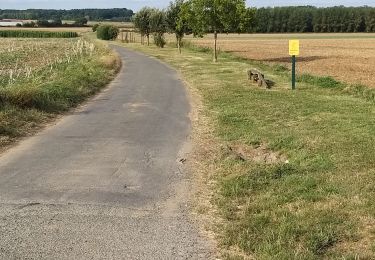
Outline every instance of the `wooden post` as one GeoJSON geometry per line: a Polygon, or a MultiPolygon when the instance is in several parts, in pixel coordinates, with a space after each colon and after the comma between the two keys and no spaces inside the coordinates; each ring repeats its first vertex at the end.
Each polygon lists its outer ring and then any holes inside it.
{"type": "Polygon", "coordinates": [[[292,57],[292,90],[295,90],[296,88],[296,57],[294,54],[292,57]]]}
{"type": "Polygon", "coordinates": [[[216,30],[214,32],[214,62],[217,62],[217,42],[218,34],[216,30]]]}

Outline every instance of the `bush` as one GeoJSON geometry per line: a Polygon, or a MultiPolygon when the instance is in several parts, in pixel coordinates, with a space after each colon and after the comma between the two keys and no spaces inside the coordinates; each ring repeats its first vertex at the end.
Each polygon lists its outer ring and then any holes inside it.
{"type": "Polygon", "coordinates": [[[36,27],[36,23],[33,21],[32,21],[28,23],[25,23],[21,26],[24,27],[31,28],[36,27]]]}
{"type": "Polygon", "coordinates": [[[161,48],[164,48],[165,44],[166,46],[166,41],[163,35],[161,34],[154,34],[154,41],[155,45],[161,48]]]}
{"type": "Polygon", "coordinates": [[[92,28],[92,31],[94,32],[98,31],[97,30],[100,25],[98,24],[94,24],[92,28]]]}
{"type": "Polygon", "coordinates": [[[116,26],[110,25],[100,25],[97,29],[97,38],[103,40],[115,40],[118,36],[120,31],[119,30],[116,26]]]}
{"type": "Polygon", "coordinates": [[[79,26],[83,26],[87,25],[88,21],[87,18],[83,17],[81,18],[79,18],[75,20],[74,25],[79,26]]]}
{"type": "Polygon", "coordinates": [[[62,21],[60,19],[56,19],[51,21],[45,20],[38,20],[37,22],[37,26],[40,27],[46,27],[44,28],[53,27],[62,27],[62,21]]]}

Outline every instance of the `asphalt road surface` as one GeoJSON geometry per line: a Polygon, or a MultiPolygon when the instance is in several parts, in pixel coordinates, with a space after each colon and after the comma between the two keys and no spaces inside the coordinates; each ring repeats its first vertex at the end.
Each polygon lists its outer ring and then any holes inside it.
{"type": "Polygon", "coordinates": [[[38,134],[21,142],[0,157],[0,259],[212,259],[212,246],[202,234],[191,216],[189,205],[190,176],[179,162],[185,155],[190,128],[188,99],[183,85],[174,71],[156,60],[120,47],[114,47],[121,57],[124,64],[121,72],[112,84],[102,93],[81,107],[38,134]]]}

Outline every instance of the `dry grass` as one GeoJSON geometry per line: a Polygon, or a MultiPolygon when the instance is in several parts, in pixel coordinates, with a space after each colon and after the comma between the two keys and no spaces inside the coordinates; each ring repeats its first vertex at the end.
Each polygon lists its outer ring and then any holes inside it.
{"type": "Polygon", "coordinates": [[[19,78],[29,77],[33,76],[33,73],[47,67],[52,71],[55,66],[65,62],[69,63],[78,57],[89,55],[93,55],[95,47],[93,43],[80,39],[34,39],[12,38],[1,39],[2,43],[0,46],[0,86],[6,85],[12,83],[12,84],[19,78]]]}
{"type": "Polygon", "coordinates": [[[72,107],[76,106],[90,96],[96,93],[114,77],[120,66],[118,57],[101,43],[82,38],[76,39],[14,39],[8,38],[1,40],[0,51],[0,152],[20,138],[34,133],[57,116],[72,107]]]}
{"type": "MultiPolygon", "coordinates": [[[[375,71],[375,46],[374,42],[375,34],[366,34],[361,34],[256,34],[234,35],[220,35],[218,45],[221,50],[234,53],[243,57],[258,61],[275,64],[282,64],[290,68],[290,58],[288,54],[288,39],[301,39],[301,54],[298,58],[297,68],[299,73],[305,73],[322,76],[330,76],[340,81],[355,84],[360,84],[372,87],[375,87],[374,75],[375,71]]],[[[204,38],[197,38],[187,37],[200,46],[212,46],[212,35],[209,35],[204,38]]]]}

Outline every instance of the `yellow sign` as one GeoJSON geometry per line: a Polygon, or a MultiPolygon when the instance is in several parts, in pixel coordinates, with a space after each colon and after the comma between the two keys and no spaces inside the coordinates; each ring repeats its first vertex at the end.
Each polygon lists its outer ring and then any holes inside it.
{"type": "Polygon", "coordinates": [[[292,55],[298,56],[300,54],[299,45],[299,40],[290,40],[289,43],[289,55],[294,56],[292,55]]]}

